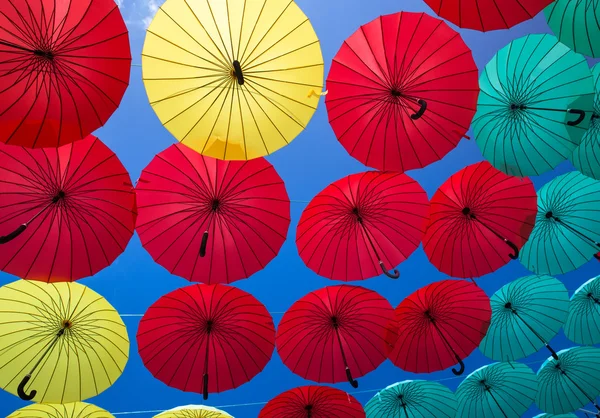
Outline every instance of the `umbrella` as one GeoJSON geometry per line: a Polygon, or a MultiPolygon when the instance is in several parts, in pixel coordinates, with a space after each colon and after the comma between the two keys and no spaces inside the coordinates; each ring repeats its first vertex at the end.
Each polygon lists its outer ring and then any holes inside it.
{"type": "Polygon", "coordinates": [[[236,288],[220,284],[208,285],[197,284],[178,289],[163,296],[154,303],[143,316],[138,329],[137,338],[139,353],[146,368],[158,379],[169,386],[188,392],[202,393],[205,400],[209,393],[216,393],[235,388],[249,381],[262,371],[271,358],[274,348],[275,329],[271,316],[263,305],[249,293],[236,288]]]}
{"type": "Polygon", "coordinates": [[[566,337],[577,344],[586,345],[594,345],[600,343],[600,275],[587,281],[577,289],[571,298],[569,309],[568,316],[564,325],[564,332],[566,337]]]}
{"type": "Polygon", "coordinates": [[[477,143],[485,158],[497,168],[508,174],[522,177],[541,174],[550,171],[568,158],[579,144],[588,127],[593,104],[594,90],[593,78],[584,57],[572,51],[553,36],[546,34],[533,34],[514,40],[498,52],[486,66],[480,78],[481,92],[472,126],[477,143]]]}
{"type": "Polygon", "coordinates": [[[259,413],[258,418],[365,418],[365,413],[360,403],[351,395],[338,389],[322,386],[302,386],[284,392],[269,401],[259,413]]]}
{"type": "Polygon", "coordinates": [[[97,138],[90,136],[84,140],[55,149],[28,149],[0,144],[0,270],[22,278],[52,282],[61,281],[72,281],[93,275],[111,264],[125,249],[134,231],[136,218],[135,195],[129,175],[116,155],[97,138]]]}
{"type": "Polygon", "coordinates": [[[548,414],[545,413],[537,415],[533,418],[578,418],[577,415],[571,414],[573,413],[563,414],[558,414],[556,415],[552,414],[548,414]]]}
{"type": "Polygon", "coordinates": [[[592,69],[592,74],[595,81],[595,89],[594,108],[591,118],[588,131],[584,135],[579,146],[578,146],[570,157],[571,161],[577,170],[588,176],[600,181],[600,65],[596,64],[592,69]]]}
{"type": "Polygon", "coordinates": [[[127,362],[129,353],[129,341],[126,328],[119,315],[104,298],[89,288],[76,283],[46,283],[34,281],[18,280],[0,288],[0,387],[22,399],[43,403],[68,403],[83,400],[97,395],[111,386],[121,375],[127,362]]]}
{"type": "Polygon", "coordinates": [[[461,280],[442,280],[421,288],[402,301],[395,310],[395,329],[398,337],[388,358],[397,366],[406,371],[414,373],[429,373],[445,369],[454,364],[460,364],[459,370],[451,369],[455,375],[462,375],[465,367],[463,361],[479,344],[490,324],[491,312],[489,299],[483,290],[474,284],[461,280]]]}
{"type": "Polygon", "coordinates": [[[480,368],[469,375],[459,386],[456,391],[458,402],[457,417],[466,418],[496,417],[501,418],[519,418],[526,412],[533,403],[537,392],[538,385],[535,373],[528,367],[519,363],[495,363],[480,368]]]}
{"type": "Polygon", "coordinates": [[[549,27],[561,42],[576,52],[595,58],[600,58],[600,9],[596,0],[579,0],[575,1],[565,0],[556,0],[546,7],[544,11],[549,27]]]}
{"type": "Polygon", "coordinates": [[[293,0],[276,1],[262,0],[208,0],[191,2],[184,0],[167,0],[158,10],[148,29],[142,55],[143,79],[150,102],[162,124],[180,141],[204,155],[225,160],[248,160],[270,154],[288,144],[306,127],[318,104],[320,91],[323,85],[324,64],[319,41],[308,19],[293,0]]]}
{"type": "Polygon", "coordinates": [[[506,175],[493,167],[487,161],[468,166],[450,177],[438,190],[432,198],[428,227],[423,240],[425,252],[429,259],[440,271],[453,277],[468,278],[478,277],[493,272],[506,264],[512,259],[518,258],[519,250],[527,240],[534,226],[537,197],[533,184],[529,179],[520,179],[506,175]]]}
{"type": "Polygon", "coordinates": [[[558,360],[549,357],[538,371],[538,391],[536,399],[537,406],[544,412],[555,414],[562,414],[572,412],[589,403],[593,404],[600,413],[600,406],[596,403],[595,398],[600,395],[600,348],[592,347],[576,347],[558,351],[558,360]]]}
{"type": "Polygon", "coordinates": [[[80,402],[74,402],[65,404],[33,404],[15,411],[6,418],[115,418],[105,410],[91,404],[80,402]]]}
{"type": "Polygon", "coordinates": [[[401,172],[426,166],[439,160],[455,147],[468,130],[476,109],[478,93],[478,71],[470,50],[459,34],[442,21],[423,13],[401,12],[380,17],[361,27],[345,42],[334,58],[327,80],[328,95],[325,99],[330,123],[339,141],[349,154],[365,165],[384,171],[388,170],[401,172]]]}
{"type": "Polygon", "coordinates": [[[365,407],[367,418],[455,418],[456,414],[457,402],[455,395],[445,386],[437,382],[421,380],[407,380],[389,386],[379,392],[369,400],[365,407]]]}
{"type": "Polygon", "coordinates": [[[521,250],[520,259],[523,265],[537,274],[563,274],[576,269],[586,263],[594,257],[600,259],[597,253],[600,246],[600,191],[600,182],[576,172],[570,172],[553,179],[538,191],[538,213],[535,225],[528,241],[521,250]]]}
{"type": "Polygon", "coordinates": [[[129,82],[131,59],[128,32],[118,7],[112,0],[11,0],[0,2],[0,108],[0,142],[31,148],[56,147],[84,138],[106,122],[119,105],[129,82]]]}
{"type": "Polygon", "coordinates": [[[389,172],[365,172],[348,176],[329,185],[310,202],[303,212],[297,227],[296,242],[300,256],[307,266],[317,274],[335,280],[351,281],[367,279],[383,273],[390,278],[399,278],[398,269],[388,273],[388,268],[396,266],[408,258],[418,247],[424,232],[429,206],[427,194],[419,184],[407,175],[389,172]]]}
{"type": "Polygon", "coordinates": [[[462,28],[475,30],[483,32],[510,28],[520,23],[533,18],[546,6],[552,2],[552,0],[425,0],[425,2],[436,14],[462,28]]]}
{"type": "Polygon", "coordinates": [[[387,300],[374,291],[359,286],[341,285],[327,287],[311,292],[294,303],[283,316],[278,326],[277,335],[277,350],[284,364],[294,373],[306,379],[322,383],[337,383],[347,380],[354,388],[358,387],[358,382],[353,378],[362,376],[375,369],[388,357],[390,330],[389,326],[393,316],[393,309],[387,300]]]}
{"type": "Polygon", "coordinates": [[[492,317],[490,326],[479,347],[483,354],[496,361],[517,360],[526,357],[538,351],[545,346],[556,359],[557,355],[548,342],[557,335],[566,320],[569,310],[569,302],[568,291],[560,281],[547,275],[532,275],[515,280],[500,288],[491,298],[492,317]]]}
{"type": "Polygon", "coordinates": [[[248,277],[265,267],[278,253],[286,238],[290,221],[290,203],[283,181],[269,162],[262,158],[246,162],[226,162],[203,156],[181,144],[176,144],[159,153],[143,171],[136,187],[139,212],[137,230],[142,244],[155,260],[170,272],[194,282],[219,283],[228,283],[248,277]]]}
{"type": "Polygon", "coordinates": [[[213,407],[201,405],[188,405],[179,407],[166,411],[154,416],[154,418],[233,418],[232,416],[225,412],[213,407]]]}

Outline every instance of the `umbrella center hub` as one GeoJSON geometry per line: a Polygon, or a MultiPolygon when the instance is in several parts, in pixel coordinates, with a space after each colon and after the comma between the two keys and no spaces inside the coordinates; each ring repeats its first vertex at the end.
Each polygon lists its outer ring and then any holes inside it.
{"type": "Polygon", "coordinates": [[[545,215],[545,218],[548,219],[553,218],[553,216],[554,216],[552,211],[548,211],[545,215]]]}
{"type": "Polygon", "coordinates": [[[462,209],[462,214],[466,216],[471,214],[471,209],[468,207],[466,207],[462,209]]]}
{"type": "Polygon", "coordinates": [[[331,322],[333,326],[335,329],[339,328],[339,321],[337,317],[336,316],[332,316],[331,318],[331,322]]]}
{"type": "Polygon", "coordinates": [[[211,333],[213,331],[214,327],[214,322],[212,320],[208,320],[207,322],[206,320],[206,331],[207,333],[211,333]]]}
{"type": "Polygon", "coordinates": [[[424,314],[428,320],[430,320],[432,323],[436,321],[435,320],[430,310],[429,309],[425,311],[424,314]]]}
{"type": "Polygon", "coordinates": [[[72,328],[73,324],[70,320],[63,320],[62,323],[63,329],[68,329],[72,328]]]}
{"type": "Polygon", "coordinates": [[[313,409],[313,405],[309,404],[307,405],[303,408],[307,411],[311,411],[313,409]]]}
{"type": "Polygon", "coordinates": [[[507,302],[504,306],[505,308],[509,310],[513,310],[513,307],[511,302],[507,302]]]}
{"type": "Polygon", "coordinates": [[[399,97],[403,96],[402,92],[399,90],[395,88],[392,88],[390,92],[393,97],[399,97]]]}
{"type": "Polygon", "coordinates": [[[235,78],[236,78],[238,85],[243,85],[245,81],[244,79],[244,75],[239,61],[236,60],[232,62],[233,68],[231,75],[235,78]]]}
{"type": "Polygon", "coordinates": [[[211,202],[211,211],[214,212],[218,212],[221,206],[221,202],[220,200],[215,198],[211,202]]]}
{"type": "Polygon", "coordinates": [[[525,105],[512,103],[511,105],[510,103],[510,108],[512,111],[516,111],[525,110],[526,108],[526,106],[525,105]]]}
{"type": "Polygon", "coordinates": [[[63,190],[59,190],[55,196],[53,197],[52,201],[53,203],[57,203],[61,200],[64,200],[65,198],[65,193],[63,190]]]}
{"type": "Polygon", "coordinates": [[[352,214],[360,224],[363,220],[359,209],[358,207],[354,207],[351,212],[352,212],[352,214]]]}
{"type": "Polygon", "coordinates": [[[49,50],[47,50],[37,49],[33,51],[33,54],[38,57],[45,59],[49,61],[53,61],[55,56],[53,52],[49,50]]]}

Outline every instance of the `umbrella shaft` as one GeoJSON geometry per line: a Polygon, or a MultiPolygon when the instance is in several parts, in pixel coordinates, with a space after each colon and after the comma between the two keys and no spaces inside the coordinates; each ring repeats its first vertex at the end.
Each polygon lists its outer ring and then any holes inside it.
{"type": "Polygon", "coordinates": [[[42,355],[37,361],[34,365],[29,374],[30,375],[32,375],[44,359],[50,352],[54,347],[58,341],[58,340],[64,333],[64,328],[62,328],[56,335],[53,340],[46,349],[42,355]]]}
{"type": "Polygon", "coordinates": [[[594,399],[589,396],[568,374],[559,366],[559,369],[566,378],[584,395],[588,400],[591,403],[597,408],[600,410],[597,405],[594,399]]]}
{"type": "Polygon", "coordinates": [[[598,247],[600,247],[600,243],[587,236],[569,225],[562,221],[561,219],[554,216],[551,216],[554,220],[562,225],[581,238],[588,241],[589,242],[598,247]]]}
{"type": "Polygon", "coordinates": [[[486,391],[490,394],[490,396],[498,408],[502,413],[505,418],[508,418],[507,414],[505,412],[502,408],[498,401],[493,394],[490,387],[486,387],[486,391]]]}

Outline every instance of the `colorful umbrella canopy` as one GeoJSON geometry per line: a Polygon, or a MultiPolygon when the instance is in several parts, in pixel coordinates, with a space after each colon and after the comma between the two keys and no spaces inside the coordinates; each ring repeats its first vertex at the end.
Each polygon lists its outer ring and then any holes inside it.
{"type": "Polygon", "coordinates": [[[437,382],[421,380],[408,380],[388,386],[369,400],[365,407],[367,418],[455,418],[456,414],[457,402],[455,395],[445,386],[437,382]]]}
{"type": "Polygon", "coordinates": [[[225,412],[213,407],[201,405],[188,405],[179,407],[166,411],[154,416],[154,418],[232,418],[234,417],[225,412]]]}
{"type": "Polygon", "coordinates": [[[367,166],[382,170],[403,172],[410,169],[421,168],[439,160],[455,147],[468,130],[476,109],[478,93],[478,71],[470,50],[459,34],[442,21],[423,13],[401,12],[380,17],[361,27],[345,42],[334,58],[327,81],[328,94],[326,102],[330,123],[338,139],[349,154],[367,166]]]}
{"type": "Polygon", "coordinates": [[[427,194],[419,184],[407,175],[389,172],[365,172],[348,176],[329,185],[311,200],[303,212],[297,227],[296,242],[300,256],[306,265],[317,274],[335,280],[352,281],[365,279],[377,276],[382,273],[391,278],[399,278],[398,269],[388,273],[388,268],[392,268],[407,259],[418,247],[424,232],[429,206],[427,194]]]}
{"type": "Polygon", "coordinates": [[[320,91],[323,85],[324,66],[319,41],[308,19],[294,1],[242,0],[205,0],[190,2],[183,0],[167,0],[159,9],[148,29],[142,55],[143,77],[150,103],[164,126],[180,141],[204,155],[225,160],[248,160],[270,154],[291,142],[306,126],[316,109],[320,91]]]}
{"type": "Polygon", "coordinates": [[[572,412],[589,403],[593,404],[600,413],[600,406],[596,403],[595,398],[600,395],[600,348],[592,347],[575,347],[559,351],[557,360],[553,358],[548,358],[538,371],[538,391],[536,399],[536,404],[542,411],[554,414],[562,414],[572,412]]]}
{"type": "Polygon", "coordinates": [[[565,0],[556,0],[546,7],[544,11],[549,27],[561,42],[576,52],[595,58],[600,58],[600,10],[597,0],[579,0],[575,1],[565,0]]]}
{"type": "Polygon", "coordinates": [[[553,36],[546,34],[533,34],[514,40],[498,52],[486,66],[479,80],[481,91],[473,124],[473,128],[477,143],[485,158],[500,170],[508,174],[522,177],[541,174],[551,170],[570,156],[579,144],[588,127],[593,107],[594,87],[593,78],[584,57],[572,51],[553,36]]]}
{"type": "Polygon", "coordinates": [[[537,415],[533,418],[578,418],[577,415],[571,413],[565,414],[556,414],[558,415],[552,414],[548,414],[544,413],[542,414],[537,415]]]}
{"type": "Polygon", "coordinates": [[[63,404],[33,404],[15,411],[6,418],[115,418],[108,411],[91,404],[80,402],[74,402],[63,404]]]}
{"type": "Polygon", "coordinates": [[[135,195],[129,175],[116,155],[97,138],[90,136],[84,140],[55,149],[28,149],[0,144],[0,269],[21,278],[51,282],[70,281],[93,275],[111,264],[125,249],[134,231],[136,218],[135,195]]]}
{"type": "Polygon", "coordinates": [[[227,162],[203,156],[181,144],[176,144],[159,153],[143,171],[136,187],[139,212],[137,230],[143,245],[155,261],[172,273],[194,282],[217,283],[228,283],[248,277],[265,267],[278,253],[286,238],[290,221],[290,203],[283,181],[269,162],[262,158],[246,162],[227,162]]]}
{"type": "Polygon", "coordinates": [[[56,147],[84,138],[106,122],[119,105],[129,82],[131,58],[127,28],[117,6],[113,0],[9,0],[0,3],[0,142],[31,148],[56,147]]]}
{"type": "Polygon", "coordinates": [[[527,242],[520,253],[520,260],[525,267],[538,274],[563,274],[576,269],[586,263],[594,257],[600,259],[597,253],[600,246],[600,181],[594,180],[576,172],[570,172],[555,178],[541,188],[538,192],[538,212],[535,226],[527,242]]]}
{"type": "Polygon", "coordinates": [[[564,332],[566,337],[577,344],[584,345],[594,345],[600,343],[600,275],[589,280],[577,289],[571,298],[569,309],[568,316],[564,325],[564,332]]]}
{"type": "Polygon", "coordinates": [[[480,368],[469,375],[459,386],[456,391],[456,395],[458,402],[457,417],[466,418],[496,417],[501,418],[520,418],[529,408],[533,404],[537,391],[538,385],[535,373],[528,367],[519,363],[495,363],[480,368]]]}
{"type": "Polygon", "coordinates": [[[463,360],[477,347],[484,336],[490,323],[491,314],[490,301],[484,291],[474,284],[461,280],[442,280],[422,287],[402,301],[395,310],[395,323],[397,338],[389,355],[389,359],[397,366],[406,371],[414,373],[429,373],[445,369],[457,363],[461,366],[459,370],[451,369],[456,376],[464,372],[463,360]]]}
{"type": "Polygon", "coordinates": [[[436,14],[462,28],[477,30],[483,32],[510,28],[535,16],[546,6],[552,2],[552,0],[424,0],[436,14]]]}
{"type": "Polygon", "coordinates": [[[437,191],[432,198],[429,221],[423,241],[425,252],[429,259],[440,271],[453,277],[468,278],[478,277],[493,272],[506,264],[512,259],[518,258],[519,250],[527,240],[533,228],[537,209],[536,205],[537,197],[533,184],[529,179],[520,179],[506,175],[493,167],[487,161],[468,166],[450,177],[437,191]]]}
{"type": "Polygon", "coordinates": [[[595,89],[594,106],[588,130],[584,135],[579,146],[578,146],[570,157],[570,160],[578,171],[587,176],[600,180],[600,65],[596,64],[591,70],[594,79],[595,89]]]}
{"type": "Polygon", "coordinates": [[[360,403],[354,397],[343,391],[334,388],[322,386],[302,386],[282,393],[269,401],[259,413],[258,418],[365,418],[365,413],[360,403]]]}
{"type": "Polygon", "coordinates": [[[496,361],[519,360],[538,351],[545,346],[556,359],[557,355],[548,342],[557,335],[567,318],[570,303],[567,289],[558,279],[545,275],[532,275],[515,280],[500,288],[491,298],[492,317],[490,326],[479,347],[483,354],[496,361]]]}
{"type": "Polygon", "coordinates": [[[188,392],[202,393],[205,400],[209,393],[216,393],[235,388],[249,381],[262,371],[272,356],[275,344],[275,331],[273,321],[266,308],[250,294],[239,289],[221,284],[205,285],[198,284],[178,289],[163,296],[150,307],[141,320],[137,334],[138,349],[143,362],[153,376],[169,386],[188,392]]]}
{"type": "Polygon", "coordinates": [[[116,310],[101,296],[89,288],[76,283],[46,283],[34,281],[19,280],[0,287],[0,381],[1,388],[26,400],[43,403],[70,403],[93,397],[110,387],[121,375],[128,360],[129,352],[129,341],[126,328],[116,310]]]}
{"type": "Polygon", "coordinates": [[[327,287],[311,292],[294,303],[283,316],[277,330],[277,350],[284,364],[294,373],[306,379],[322,383],[336,383],[348,380],[353,387],[358,387],[358,382],[353,378],[362,376],[377,368],[386,359],[389,350],[390,324],[393,317],[393,308],[387,300],[374,291],[359,286],[342,285],[327,287]]]}

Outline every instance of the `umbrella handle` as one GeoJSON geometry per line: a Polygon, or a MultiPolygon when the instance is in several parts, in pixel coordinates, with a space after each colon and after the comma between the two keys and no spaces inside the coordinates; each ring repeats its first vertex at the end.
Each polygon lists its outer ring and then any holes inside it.
{"type": "Polygon", "coordinates": [[[203,399],[206,400],[208,399],[208,374],[204,374],[203,377],[203,399]]]}
{"type": "Polygon", "coordinates": [[[504,239],[505,243],[514,250],[514,254],[509,254],[509,257],[514,260],[518,259],[519,257],[519,250],[517,246],[514,243],[507,239],[504,239]]]}
{"type": "Polygon", "coordinates": [[[200,257],[204,257],[206,254],[206,250],[209,233],[206,230],[203,234],[201,244],[199,253],[200,257]]]}
{"type": "Polygon", "coordinates": [[[28,383],[31,378],[31,374],[27,374],[22,380],[18,386],[17,391],[18,395],[22,400],[29,401],[33,399],[36,396],[37,392],[36,390],[32,390],[30,394],[26,394],[24,388],[25,390],[25,385],[28,383]]]}
{"type": "Polygon", "coordinates": [[[559,360],[559,358],[557,354],[553,348],[548,344],[545,344],[547,349],[549,350],[554,360],[559,360]]]}
{"type": "Polygon", "coordinates": [[[456,359],[458,362],[460,367],[458,371],[454,368],[453,367],[452,371],[456,376],[462,375],[463,374],[465,370],[465,366],[463,360],[457,355],[455,355],[456,359]]]}
{"type": "Polygon", "coordinates": [[[383,261],[379,261],[380,266],[383,272],[386,276],[390,278],[395,279],[399,278],[400,275],[398,270],[396,269],[393,270],[393,273],[388,272],[388,270],[386,269],[384,264],[383,261]]]}
{"type": "Polygon", "coordinates": [[[350,370],[348,366],[346,366],[345,370],[348,381],[352,386],[354,388],[358,388],[358,381],[357,381],[354,379],[353,378],[350,370]]]}
{"type": "Polygon", "coordinates": [[[0,236],[0,244],[4,244],[14,239],[19,236],[22,232],[24,232],[27,227],[27,224],[21,224],[16,230],[5,236],[0,236]]]}
{"type": "Polygon", "coordinates": [[[579,115],[577,120],[573,121],[569,121],[568,120],[567,125],[572,126],[576,126],[580,124],[584,119],[586,115],[585,111],[578,109],[568,109],[567,112],[572,114],[576,114],[579,115]]]}
{"type": "Polygon", "coordinates": [[[421,106],[420,108],[416,113],[411,115],[411,119],[416,120],[422,117],[427,108],[427,103],[425,100],[421,99],[420,99],[416,102],[421,106]]]}
{"type": "Polygon", "coordinates": [[[238,62],[240,61],[235,60],[234,62],[233,60],[234,74],[236,77],[239,85],[243,85],[244,83],[244,79],[241,67],[241,64],[238,62]]]}

